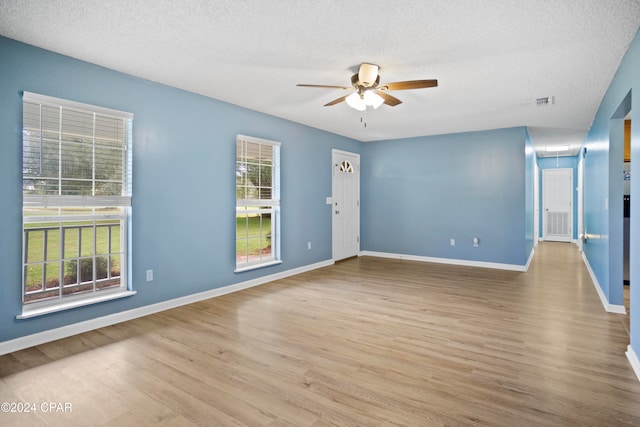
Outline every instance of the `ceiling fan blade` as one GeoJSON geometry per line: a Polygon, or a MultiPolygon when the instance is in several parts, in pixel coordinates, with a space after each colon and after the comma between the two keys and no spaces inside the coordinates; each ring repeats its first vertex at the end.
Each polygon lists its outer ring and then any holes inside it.
{"type": "Polygon", "coordinates": [[[395,106],[400,104],[403,102],[398,99],[386,93],[379,91],[375,91],[376,93],[384,99],[384,104],[391,106],[395,106]]]}
{"type": "Polygon", "coordinates": [[[355,88],[351,87],[338,86],[328,85],[324,85],[304,84],[298,84],[295,86],[302,87],[325,88],[331,89],[335,89],[352,90],[355,88]]]}
{"type": "Polygon", "coordinates": [[[404,81],[384,84],[376,88],[379,90],[404,90],[437,87],[439,82],[435,79],[432,80],[420,80],[404,81]]]}
{"type": "Polygon", "coordinates": [[[345,95],[345,96],[338,98],[324,105],[325,106],[331,106],[339,103],[345,101],[345,99],[350,95],[345,95]]]}

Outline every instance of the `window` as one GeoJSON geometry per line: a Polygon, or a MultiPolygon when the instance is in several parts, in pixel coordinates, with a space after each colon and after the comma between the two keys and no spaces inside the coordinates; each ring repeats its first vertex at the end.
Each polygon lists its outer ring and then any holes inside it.
{"type": "Polygon", "coordinates": [[[42,313],[131,294],[127,289],[127,258],[128,223],[131,203],[131,149],[132,114],[26,92],[23,98],[23,313],[20,317],[30,317],[34,313],[42,313]]]}
{"type": "Polygon", "coordinates": [[[280,151],[280,143],[246,136],[238,135],[236,139],[236,272],[242,271],[274,264],[280,262],[279,245],[280,191],[279,187],[280,151]]]}
{"type": "Polygon", "coordinates": [[[346,160],[343,160],[340,165],[340,172],[352,174],[354,173],[354,169],[353,166],[350,161],[346,160]]]}

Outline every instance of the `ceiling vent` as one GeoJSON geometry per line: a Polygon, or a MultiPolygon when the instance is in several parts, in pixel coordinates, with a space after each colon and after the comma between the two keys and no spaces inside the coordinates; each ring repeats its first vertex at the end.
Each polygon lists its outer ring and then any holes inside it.
{"type": "Polygon", "coordinates": [[[535,105],[538,107],[546,106],[554,104],[554,97],[552,96],[548,97],[537,98],[535,101],[535,105]]]}

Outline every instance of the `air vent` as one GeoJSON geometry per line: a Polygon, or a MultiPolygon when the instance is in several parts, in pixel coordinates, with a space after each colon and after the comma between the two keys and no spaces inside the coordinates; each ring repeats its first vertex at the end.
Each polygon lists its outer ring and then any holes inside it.
{"type": "Polygon", "coordinates": [[[535,101],[535,105],[539,107],[551,105],[554,103],[554,97],[552,96],[548,97],[537,98],[535,101]]]}

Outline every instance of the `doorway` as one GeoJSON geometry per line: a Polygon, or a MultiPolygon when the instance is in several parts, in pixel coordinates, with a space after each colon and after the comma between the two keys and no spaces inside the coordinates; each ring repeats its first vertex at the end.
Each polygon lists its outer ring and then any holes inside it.
{"type": "MultiPolygon", "coordinates": [[[[631,217],[630,213],[631,209],[630,197],[631,191],[631,120],[631,112],[629,112],[625,118],[624,123],[624,131],[623,160],[624,164],[623,171],[623,261],[623,303],[627,312],[631,312],[630,303],[630,225],[631,217]]],[[[630,316],[627,316],[627,331],[630,332],[630,316]]]]}
{"type": "Polygon", "coordinates": [[[336,261],[358,255],[360,250],[360,159],[360,155],[333,149],[332,154],[332,233],[333,260],[336,261]]]}
{"type": "MultiPolygon", "coordinates": [[[[625,288],[623,279],[624,275],[624,195],[625,189],[624,172],[625,120],[630,118],[631,108],[631,93],[629,91],[609,120],[609,167],[608,200],[608,228],[609,233],[608,246],[609,257],[608,288],[608,293],[607,297],[609,304],[621,313],[631,313],[631,307],[625,303],[625,288]]],[[[629,121],[629,132],[633,124],[629,121]]]]}
{"type": "Polygon", "coordinates": [[[573,173],[572,169],[563,169],[544,169],[542,174],[543,212],[543,239],[548,241],[571,242],[573,233],[573,216],[572,203],[573,173]]]}

